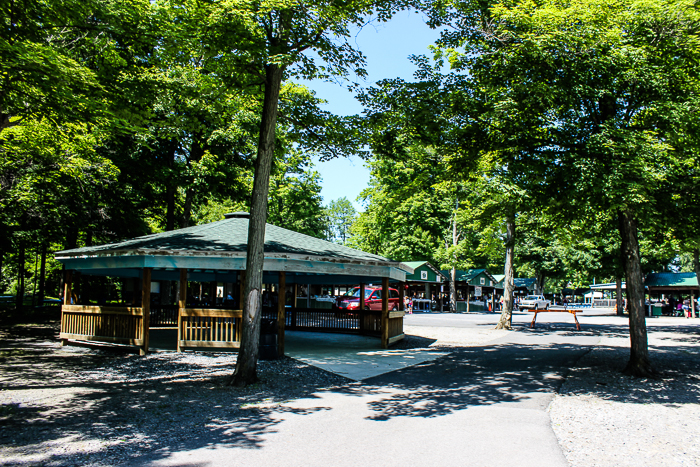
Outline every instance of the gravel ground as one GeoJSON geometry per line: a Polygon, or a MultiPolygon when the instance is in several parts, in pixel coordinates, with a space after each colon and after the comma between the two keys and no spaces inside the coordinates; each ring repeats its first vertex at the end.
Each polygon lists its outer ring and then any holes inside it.
{"type": "MultiPolygon", "coordinates": [[[[353,383],[344,378],[290,359],[259,362],[260,383],[242,390],[224,386],[235,365],[235,353],[154,353],[146,357],[78,347],[60,347],[56,341],[57,324],[16,326],[0,329],[0,465],[45,466],[115,466],[145,454],[186,448],[195,440],[199,447],[222,443],[251,447],[259,445],[259,434],[275,427],[275,412],[295,410],[281,404],[302,397],[309,397],[322,388],[339,388],[353,383]]],[[[654,365],[663,372],[657,380],[633,379],[620,374],[629,354],[628,340],[618,327],[610,332],[600,329],[601,342],[587,353],[570,372],[549,408],[552,426],[572,467],[617,466],[700,466],[700,325],[679,326],[676,322],[648,329],[654,365]]],[[[502,335],[506,331],[415,328],[399,346],[403,348],[476,346],[502,335]]]]}
{"type": "Polygon", "coordinates": [[[570,465],[574,467],[625,466],[700,466],[700,329],[696,326],[677,327],[677,323],[671,327],[651,327],[649,334],[650,351],[653,366],[661,372],[657,379],[641,379],[624,376],[621,372],[629,358],[628,338],[603,336],[600,346],[591,349],[571,371],[549,408],[552,425],[570,465]]]}
{"type": "Polygon", "coordinates": [[[290,410],[278,406],[286,401],[308,396],[320,389],[348,384],[347,379],[287,358],[275,361],[261,361],[258,365],[259,383],[245,389],[224,386],[235,365],[235,353],[153,353],[145,357],[77,347],[62,347],[55,341],[57,325],[39,326],[16,326],[0,332],[0,465],[45,466],[109,466],[120,465],[147,452],[176,449],[199,437],[204,445],[216,443],[220,439],[251,446],[257,443],[256,433],[267,429],[276,422],[270,415],[273,410],[290,410]],[[242,429],[238,436],[223,435],[233,422],[242,429]]]}

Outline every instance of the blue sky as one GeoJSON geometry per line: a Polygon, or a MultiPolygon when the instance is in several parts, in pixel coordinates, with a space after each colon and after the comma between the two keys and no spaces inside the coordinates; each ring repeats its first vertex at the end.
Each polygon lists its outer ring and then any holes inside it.
{"type": "MultiPolygon", "coordinates": [[[[428,47],[438,38],[438,32],[432,30],[425,25],[425,18],[423,14],[412,12],[402,12],[394,16],[389,23],[373,23],[363,28],[355,37],[356,46],[366,55],[368,76],[363,86],[368,87],[382,79],[399,77],[411,80],[416,67],[407,59],[409,55],[429,54],[428,47]]],[[[347,159],[343,158],[325,162],[315,161],[315,167],[322,176],[322,194],[325,204],[344,196],[354,203],[356,209],[363,210],[356,200],[361,191],[368,186],[369,172],[360,158],[347,159]]],[[[328,101],[324,109],[339,115],[349,115],[362,113],[363,108],[350,92],[338,84],[318,81],[305,83],[316,92],[317,96],[328,101]]]]}

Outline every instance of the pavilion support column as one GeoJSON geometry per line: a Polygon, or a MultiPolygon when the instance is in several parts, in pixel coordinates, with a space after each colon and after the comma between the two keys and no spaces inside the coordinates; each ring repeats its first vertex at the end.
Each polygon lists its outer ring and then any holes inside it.
{"type": "Polygon", "coordinates": [[[388,310],[389,281],[385,276],[382,280],[382,301],[381,324],[381,342],[382,348],[387,349],[388,347],[388,342],[389,338],[388,333],[389,329],[388,328],[389,321],[388,316],[389,311],[388,310]]]}
{"type": "Polygon", "coordinates": [[[405,303],[404,305],[405,299],[405,282],[400,282],[399,285],[399,310],[401,311],[405,311],[405,303]]]}
{"type": "Polygon", "coordinates": [[[181,352],[181,348],[180,344],[183,333],[182,324],[182,318],[185,312],[187,300],[187,268],[183,268],[179,270],[180,274],[179,282],[178,319],[177,344],[177,352],[181,352]]]}
{"type": "Polygon", "coordinates": [[[365,319],[369,319],[369,315],[365,315],[365,292],[364,294],[365,285],[362,281],[359,284],[359,297],[358,308],[359,324],[360,332],[364,331],[365,327],[365,319]]]}
{"type": "Polygon", "coordinates": [[[466,290],[466,312],[469,313],[470,311],[470,294],[469,285],[467,285],[466,290]]]}
{"type": "Polygon", "coordinates": [[[278,357],[284,357],[285,332],[285,324],[286,286],[286,274],[283,270],[279,272],[278,295],[278,307],[277,314],[278,336],[278,357]]]}
{"type": "Polygon", "coordinates": [[[209,304],[210,307],[216,307],[217,305],[217,287],[218,283],[216,281],[212,281],[211,283],[210,281],[210,289],[209,293],[210,297],[209,304]]]}
{"type": "MultiPolygon", "coordinates": [[[[64,270],[64,286],[63,305],[71,305],[72,289],[73,270],[64,270]]],[[[67,339],[61,339],[61,346],[65,346],[67,343],[67,339]]],[[[63,321],[64,317],[62,312],[61,322],[63,327],[63,321]]]]}
{"type": "Polygon", "coordinates": [[[143,268],[142,287],[141,306],[143,315],[142,320],[142,331],[143,345],[139,355],[144,355],[148,352],[149,346],[150,311],[151,276],[152,268],[143,268]]]}

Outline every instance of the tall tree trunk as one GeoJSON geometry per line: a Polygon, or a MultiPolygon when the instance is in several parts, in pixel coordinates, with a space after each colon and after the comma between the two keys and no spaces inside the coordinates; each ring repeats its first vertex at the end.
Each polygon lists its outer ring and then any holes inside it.
{"type": "Polygon", "coordinates": [[[506,248],[504,288],[504,306],[498,323],[495,329],[512,329],[512,319],[514,291],[514,274],[513,267],[515,236],[515,218],[514,214],[510,214],[506,220],[506,248]]]}
{"type": "Polygon", "coordinates": [[[536,284],[537,290],[537,294],[542,295],[543,295],[544,285],[545,280],[547,275],[543,272],[539,272],[536,277],[537,277],[537,286],[536,284]]]}
{"type": "Polygon", "coordinates": [[[46,240],[42,242],[41,251],[40,267],[39,278],[39,297],[38,302],[40,306],[43,305],[44,300],[46,295],[46,266],[47,248],[47,244],[46,240]]]}
{"type": "Polygon", "coordinates": [[[644,308],[644,290],[638,239],[638,222],[633,211],[626,207],[621,213],[621,229],[620,234],[625,254],[626,288],[629,316],[629,326],[631,345],[631,351],[629,363],[624,370],[624,373],[635,376],[646,377],[653,376],[654,372],[649,359],[648,344],[644,308]]]}
{"type": "Polygon", "coordinates": [[[5,251],[1,246],[0,249],[0,293],[4,293],[4,280],[5,276],[3,273],[3,263],[5,251]]]}
{"type": "MultiPolygon", "coordinates": [[[[700,248],[695,248],[693,251],[693,260],[694,268],[696,276],[696,280],[698,281],[698,297],[700,297],[700,248]]],[[[691,307],[691,316],[695,316],[695,304],[693,303],[691,307]]]]}
{"type": "Polygon", "coordinates": [[[192,204],[194,196],[194,191],[191,187],[186,189],[185,199],[182,216],[181,228],[189,227],[190,222],[191,218],[191,214],[192,204]]]}
{"type": "Polygon", "coordinates": [[[622,294],[622,280],[620,277],[616,277],[616,313],[619,317],[624,315],[624,300],[622,294]]]}
{"type": "MultiPolygon", "coordinates": [[[[457,267],[453,266],[450,273],[450,310],[453,314],[457,312],[457,302],[456,279],[456,268],[457,267]]],[[[457,234],[456,209],[453,217],[452,234],[452,243],[453,247],[457,245],[458,241],[457,234]]],[[[456,261],[456,257],[453,257],[453,261],[456,261]]],[[[458,207],[458,200],[456,203],[457,209],[458,207]]]]}
{"type": "Polygon", "coordinates": [[[457,301],[456,278],[456,269],[457,268],[453,267],[450,272],[450,280],[449,284],[450,290],[450,312],[455,313],[457,307],[456,305],[457,301]]]}
{"type": "Polygon", "coordinates": [[[18,265],[17,269],[18,273],[17,280],[16,307],[17,310],[23,310],[23,303],[25,287],[25,282],[24,278],[25,274],[25,245],[23,240],[20,240],[18,247],[18,265]]]}
{"type": "Polygon", "coordinates": [[[173,140],[169,151],[167,157],[166,165],[170,175],[167,180],[166,193],[166,231],[172,231],[175,227],[175,205],[176,181],[173,172],[174,161],[177,148],[177,141],[173,140]]]}
{"type": "Polygon", "coordinates": [[[275,64],[267,64],[266,69],[266,76],[264,102],[255,170],[249,225],[244,293],[241,342],[236,364],[236,368],[229,384],[237,386],[244,386],[257,381],[256,370],[257,366],[261,316],[261,295],[264,255],[264,241],[267,212],[270,173],[275,149],[275,133],[279,96],[284,68],[275,64]]]}

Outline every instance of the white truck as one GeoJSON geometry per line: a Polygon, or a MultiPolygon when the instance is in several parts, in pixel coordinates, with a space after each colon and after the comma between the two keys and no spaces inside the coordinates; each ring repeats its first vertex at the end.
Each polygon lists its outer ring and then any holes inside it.
{"type": "Polygon", "coordinates": [[[541,310],[549,309],[551,302],[541,295],[529,295],[520,301],[519,308],[520,312],[528,309],[541,310]]]}

